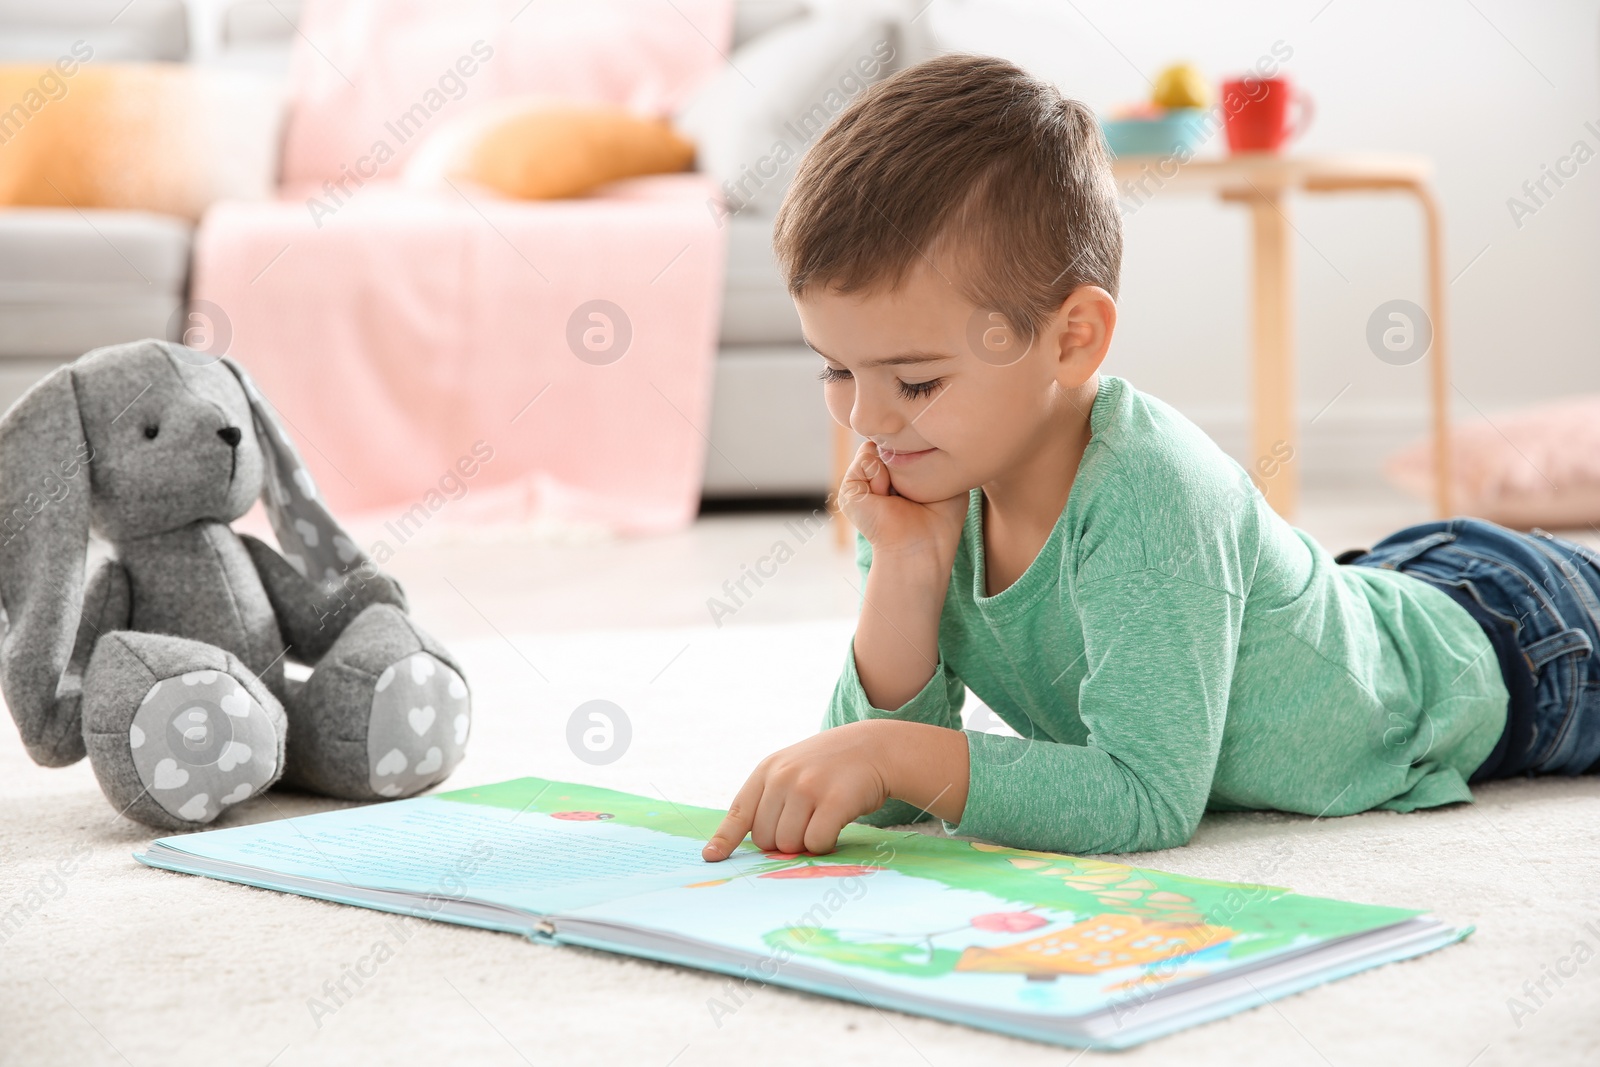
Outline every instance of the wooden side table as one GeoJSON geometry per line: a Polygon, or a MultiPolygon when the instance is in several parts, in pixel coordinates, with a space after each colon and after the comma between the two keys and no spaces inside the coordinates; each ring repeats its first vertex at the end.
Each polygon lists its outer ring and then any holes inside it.
{"type": "MultiPolygon", "coordinates": [[[[1329,193],[1393,190],[1414,196],[1422,211],[1432,342],[1425,358],[1431,361],[1430,401],[1434,452],[1434,506],[1441,518],[1451,515],[1447,311],[1441,216],[1430,182],[1432,165],[1425,157],[1405,155],[1349,155],[1300,157],[1253,153],[1218,159],[1195,160],[1180,166],[1161,157],[1128,157],[1114,161],[1113,172],[1125,196],[1153,198],[1173,193],[1206,193],[1249,207],[1253,236],[1252,457],[1272,457],[1296,445],[1293,255],[1290,193],[1329,193]]],[[[1276,464],[1267,472],[1252,470],[1273,508],[1286,517],[1292,517],[1298,505],[1298,469],[1293,462],[1276,464]]],[[[840,482],[855,446],[849,429],[835,424],[835,485],[840,482]]],[[[849,537],[843,521],[838,526],[841,543],[849,537]]]]}

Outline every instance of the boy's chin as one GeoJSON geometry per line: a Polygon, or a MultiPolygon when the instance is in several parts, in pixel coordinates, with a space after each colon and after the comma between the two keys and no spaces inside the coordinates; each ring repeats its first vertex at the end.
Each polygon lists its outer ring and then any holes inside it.
{"type": "Polygon", "coordinates": [[[966,496],[972,487],[961,484],[952,479],[920,478],[913,475],[891,473],[890,481],[895,494],[915,503],[929,504],[960,496],[966,496]]]}

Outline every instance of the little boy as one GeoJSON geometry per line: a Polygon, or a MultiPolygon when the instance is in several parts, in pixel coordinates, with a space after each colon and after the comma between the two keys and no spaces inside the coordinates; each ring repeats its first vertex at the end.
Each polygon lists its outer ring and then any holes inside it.
{"type": "Polygon", "coordinates": [[[1471,801],[1470,782],[1522,773],[1584,773],[1600,755],[1600,558],[1579,545],[1464,518],[1414,527],[1337,559],[1273,512],[1239,466],[1172,408],[1100,370],[1114,333],[1122,238],[1116,194],[1102,137],[1090,110],[1000,59],[948,55],[901,72],[863,94],[810,150],[775,222],[775,246],[810,345],[820,354],[830,412],[865,439],[839,491],[841,508],[857,530],[865,582],[858,628],[822,732],[763,760],[737,795],[703,856],[722,860],[749,834],[759,848],[824,854],[852,819],[884,825],[937,816],[947,832],[1019,847],[1075,853],[1136,852],[1184,845],[1207,810],[1273,809],[1323,816],[1471,801]],[[968,687],[1021,736],[961,730],[960,708],[968,687]]]}

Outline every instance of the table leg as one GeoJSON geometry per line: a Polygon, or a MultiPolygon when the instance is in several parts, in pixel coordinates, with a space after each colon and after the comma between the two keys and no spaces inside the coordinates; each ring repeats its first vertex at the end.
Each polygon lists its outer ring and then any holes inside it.
{"type": "Polygon", "coordinates": [[[1426,356],[1431,362],[1432,433],[1434,458],[1434,505],[1439,519],[1452,517],[1452,461],[1450,435],[1450,387],[1447,328],[1447,285],[1445,279],[1441,217],[1437,202],[1430,189],[1424,184],[1413,184],[1408,187],[1421,206],[1424,218],[1428,269],[1429,307],[1432,329],[1432,346],[1426,356]]]}
{"type": "Polygon", "coordinates": [[[1438,518],[1448,518],[1454,515],[1450,429],[1451,421],[1447,285],[1445,277],[1442,219],[1437,200],[1426,181],[1412,178],[1369,177],[1365,178],[1320,178],[1306,183],[1307,190],[1313,192],[1396,190],[1412,195],[1422,209],[1428,292],[1428,313],[1432,328],[1432,345],[1424,357],[1430,360],[1431,435],[1434,457],[1433,503],[1438,518]]]}
{"type": "Polygon", "coordinates": [[[1293,260],[1287,198],[1281,190],[1269,190],[1250,197],[1254,255],[1253,379],[1253,420],[1249,472],[1272,507],[1282,516],[1292,518],[1298,503],[1296,404],[1294,384],[1293,260]]]}

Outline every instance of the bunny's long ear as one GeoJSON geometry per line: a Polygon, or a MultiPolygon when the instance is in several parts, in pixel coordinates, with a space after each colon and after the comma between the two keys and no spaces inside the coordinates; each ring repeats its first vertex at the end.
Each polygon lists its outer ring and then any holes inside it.
{"type": "Polygon", "coordinates": [[[68,765],[85,755],[76,702],[57,702],[57,689],[69,662],[82,609],[90,515],[91,449],[86,441],[74,386],[72,365],[60,368],[35,385],[0,418],[0,601],[6,613],[6,628],[0,642],[0,685],[31,759],[48,766],[68,765]]]}
{"type": "Polygon", "coordinates": [[[336,582],[341,576],[366,564],[370,560],[324,506],[314,481],[276,413],[241,365],[228,356],[221,359],[239,380],[251,409],[256,433],[266,462],[262,500],[285,559],[305,576],[322,585],[336,582]]]}

